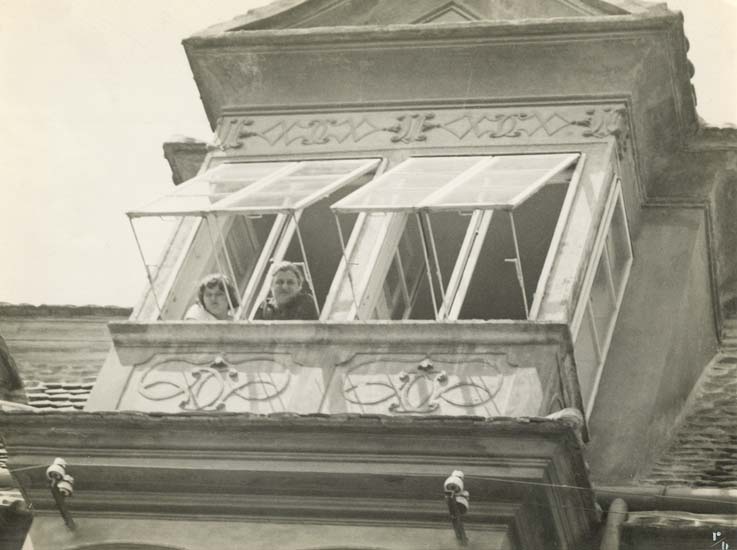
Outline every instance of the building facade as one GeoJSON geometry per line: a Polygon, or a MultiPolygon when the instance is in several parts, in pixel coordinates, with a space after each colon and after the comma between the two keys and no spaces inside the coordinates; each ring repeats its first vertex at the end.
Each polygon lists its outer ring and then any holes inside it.
{"type": "MultiPolygon", "coordinates": [[[[112,345],[79,412],[49,407],[14,393],[5,400],[2,433],[16,486],[33,509],[32,548],[98,549],[424,548],[652,548],[737,546],[737,446],[735,319],[737,311],[736,133],[699,125],[681,15],[642,1],[559,0],[435,2],[292,0],[273,4],[184,40],[185,50],[215,135],[212,143],[181,142],[164,145],[177,186],[166,196],[129,213],[151,286],[127,320],[108,324],[112,345]],[[272,290],[273,266],[286,261],[298,266],[319,319],[259,320],[259,311],[272,290]],[[198,282],[210,273],[226,274],[235,287],[227,302],[233,320],[184,320],[198,297],[198,282]],[[163,218],[174,221],[165,249],[148,256],[141,225],[163,218]],[[66,498],[44,472],[56,457],[64,458],[75,494],[66,498]],[[466,495],[445,489],[456,470],[464,471],[466,495]]],[[[8,387],[20,369],[6,360],[8,387]]],[[[28,521],[13,530],[22,542],[28,521]]]]}

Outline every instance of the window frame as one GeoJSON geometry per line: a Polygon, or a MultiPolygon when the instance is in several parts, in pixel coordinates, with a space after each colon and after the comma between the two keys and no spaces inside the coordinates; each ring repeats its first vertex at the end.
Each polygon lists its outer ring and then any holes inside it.
{"type": "MultiPolygon", "coordinates": [[[[233,320],[251,320],[260,303],[258,299],[268,296],[270,278],[269,265],[274,258],[284,256],[294,235],[299,232],[298,221],[301,214],[324,196],[328,196],[365,175],[377,170],[384,164],[384,158],[375,156],[333,159],[263,160],[230,160],[213,165],[206,162],[198,174],[183,184],[206,179],[207,174],[228,165],[286,163],[242,188],[214,202],[209,210],[200,208],[173,208],[166,210],[147,210],[148,205],[155,204],[165,197],[188,196],[179,188],[150,202],[141,209],[127,211],[137,241],[133,219],[140,218],[171,217],[180,219],[179,228],[192,219],[192,226],[185,234],[175,263],[163,282],[159,280],[159,272],[152,276],[142,250],[141,257],[150,280],[146,295],[153,299],[155,307],[150,320],[162,320],[179,291],[192,295],[207,266],[217,260],[220,249],[226,254],[227,231],[223,232],[223,227],[231,227],[237,216],[254,216],[273,215],[274,219],[265,241],[243,290],[239,292],[239,306],[234,310],[233,320]],[[310,162],[351,161],[361,161],[358,166],[340,175],[333,175],[329,182],[304,196],[288,207],[232,207],[234,203],[256,191],[261,191],[293,174],[310,162]],[[201,257],[195,251],[196,247],[209,251],[201,257]],[[217,236],[212,235],[212,223],[218,224],[217,236]]],[[[190,297],[176,306],[175,320],[181,320],[192,301],[190,297]]],[[[228,259],[225,266],[218,265],[217,270],[233,278],[232,268],[228,259]]],[[[169,254],[177,235],[175,231],[161,257],[169,254]]]]}
{"type": "MultiPolygon", "coordinates": [[[[540,275],[533,303],[529,304],[524,286],[524,278],[520,279],[520,288],[525,306],[526,321],[534,321],[544,293],[539,290],[544,289],[580,182],[586,155],[581,151],[570,152],[556,151],[551,152],[517,153],[508,156],[525,156],[566,155],[575,159],[562,159],[558,164],[503,204],[487,205],[475,208],[466,204],[437,204],[437,199],[457,188],[505,156],[497,154],[471,155],[453,155],[467,157],[477,156],[480,161],[455,176],[420,200],[415,208],[406,206],[382,205],[353,209],[363,215],[376,214],[383,215],[387,220],[382,227],[383,232],[375,237],[377,244],[371,251],[360,286],[350,280],[350,290],[353,294],[353,303],[345,316],[345,321],[357,321],[370,319],[370,315],[379,300],[377,295],[367,307],[366,300],[377,294],[383,284],[407,222],[395,224],[390,234],[386,229],[395,217],[417,215],[420,227],[424,223],[429,226],[429,213],[460,210],[471,215],[463,241],[447,284],[443,286],[438,305],[434,304],[436,322],[457,321],[467,293],[484,241],[487,237],[491,220],[496,210],[509,210],[514,234],[513,209],[535,194],[570,165],[575,165],[540,275]],[[390,237],[393,245],[381,247],[379,243],[385,242],[390,237]],[[448,301],[449,289],[453,292],[448,301]],[[383,266],[378,271],[375,266],[383,266]],[[360,290],[355,292],[356,285],[360,290]]],[[[345,258],[351,258],[357,243],[350,240],[344,247],[344,258],[336,273],[321,320],[329,320],[339,313],[332,310],[336,281],[345,275],[345,258]]],[[[450,157],[447,155],[419,155],[408,157],[391,168],[397,168],[416,159],[450,157]]],[[[515,269],[521,272],[521,262],[515,234],[515,269]]],[[[432,278],[428,275],[428,284],[433,285],[432,278]]],[[[365,187],[356,193],[366,194],[365,187]]],[[[339,201],[346,203],[350,196],[339,201]]],[[[431,244],[434,253],[434,240],[431,244]]]]}
{"type": "MultiPolygon", "coordinates": [[[[574,314],[569,323],[575,359],[575,350],[585,317],[587,316],[597,357],[593,382],[588,396],[581,395],[584,402],[584,410],[587,420],[592,412],[617,321],[625,294],[634,258],[634,254],[622,187],[621,178],[615,174],[612,178],[604,212],[599,224],[596,239],[593,246],[574,314]],[[591,299],[591,293],[597,272],[603,260],[607,268],[608,287],[612,293],[614,309],[609,318],[606,334],[602,340],[596,326],[591,299]],[[626,248],[628,255],[623,271],[619,290],[613,288],[612,264],[607,243],[615,215],[620,215],[624,232],[626,248]]],[[[577,372],[581,373],[578,365],[577,372]]]]}

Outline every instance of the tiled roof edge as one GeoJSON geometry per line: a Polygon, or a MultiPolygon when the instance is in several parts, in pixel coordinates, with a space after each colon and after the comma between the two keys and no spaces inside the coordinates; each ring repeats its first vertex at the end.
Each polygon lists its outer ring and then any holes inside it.
{"type": "Polygon", "coordinates": [[[39,305],[0,303],[0,317],[85,317],[89,316],[114,317],[128,318],[132,312],[132,308],[119,306],[107,305],[53,305],[43,304],[39,305]]]}

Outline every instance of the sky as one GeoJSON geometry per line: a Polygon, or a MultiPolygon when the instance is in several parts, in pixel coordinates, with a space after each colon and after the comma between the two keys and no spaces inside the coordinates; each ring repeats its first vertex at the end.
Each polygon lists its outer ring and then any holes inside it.
{"type": "MultiPolygon", "coordinates": [[[[145,286],[145,273],[124,211],[136,208],[172,189],[170,168],[163,156],[162,143],[179,134],[209,141],[212,136],[180,40],[213,24],[229,20],[269,0],[0,0],[0,162],[2,199],[0,203],[0,303],[134,305],[145,286]]],[[[686,32],[692,46],[688,56],[696,67],[695,82],[700,116],[713,125],[737,122],[737,0],[669,0],[669,7],[684,11],[686,32]]]]}

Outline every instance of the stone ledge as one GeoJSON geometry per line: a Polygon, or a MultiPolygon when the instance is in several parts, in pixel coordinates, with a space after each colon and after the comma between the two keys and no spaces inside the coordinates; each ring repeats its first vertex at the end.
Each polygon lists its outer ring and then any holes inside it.
{"type": "Polygon", "coordinates": [[[31,317],[35,318],[46,317],[98,317],[102,316],[107,317],[126,318],[130,316],[132,309],[127,307],[107,305],[56,305],[40,304],[42,305],[22,304],[0,303],[0,318],[11,317],[31,317]]]}

